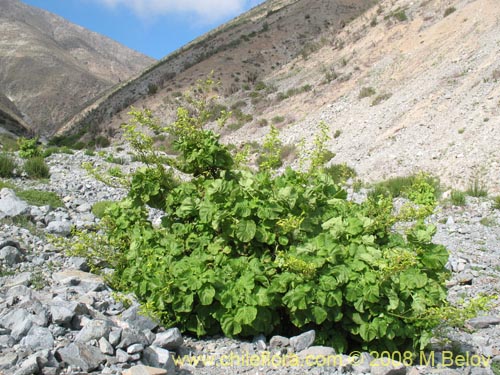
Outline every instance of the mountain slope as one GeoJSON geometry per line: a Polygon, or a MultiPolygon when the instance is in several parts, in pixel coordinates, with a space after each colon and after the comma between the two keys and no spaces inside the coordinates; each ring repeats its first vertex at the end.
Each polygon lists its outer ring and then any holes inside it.
{"type": "Polygon", "coordinates": [[[154,60],[127,48],[107,38],[84,29],[48,12],[24,4],[17,0],[0,0],[0,91],[7,95],[23,113],[27,115],[32,128],[40,133],[51,134],[69,116],[85,103],[93,99],[98,94],[117,83],[124,77],[129,77],[151,64],[154,60]]]}
{"type": "Polygon", "coordinates": [[[93,128],[117,127],[125,117],[130,105],[146,105],[155,109],[156,113],[163,115],[173,109],[163,99],[172,92],[180,91],[192,85],[196,80],[207,76],[211,71],[215,71],[215,77],[222,82],[227,94],[238,92],[245,83],[252,84],[263,79],[274,70],[300,55],[320,47],[316,40],[325,30],[339,30],[349,21],[374,4],[376,0],[324,0],[311,2],[303,0],[270,0],[201,37],[168,56],[133,79],[116,87],[83,110],[66,124],[58,133],[75,132],[89,125],[93,128]]]}
{"type": "Polygon", "coordinates": [[[0,93],[0,130],[3,129],[15,135],[27,135],[29,132],[29,126],[25,122],[22,115],[14,104],[4,95],[0,93]]]}
{"type": "Polygon", "coordinates": [[[167,58],[134,80],[118,88],[74,118],[62,130],[68,130],[89,123],[98,128],[116,127],[128,119],[126,115],[129,105],[150,108],[165,122],[172,118],[178,95],[196,79],[205,77],[212,69],[224,85],[223,95],[228,106],[241,113],[223,131],[223,140],[237,144],[261,142],[273,123],[281,129],[284,144],[296,145],[304,138],[306,149],[310,149],[319,121],[329,124],[331,139],[328,146],[336,154],[331,163],[347,163],[356,169],[362,179],[372,181],[424,170],[440,177],[445,186],[464,189],[476,182],[495,194],[500,193],[500,58],[500,10],[496,0],[382,0],[368,10],[369,2],[358,3],[358,8],[345,8],[354,3],[345,1],[340,9],[340,2],[322,0],[313,2],[299,1],[270,1],[167,58]],[[158,85],[158,91],[148,94],[149,85],[158,85]],[[332,16],[341,9],[343,16],[332,16]]]}

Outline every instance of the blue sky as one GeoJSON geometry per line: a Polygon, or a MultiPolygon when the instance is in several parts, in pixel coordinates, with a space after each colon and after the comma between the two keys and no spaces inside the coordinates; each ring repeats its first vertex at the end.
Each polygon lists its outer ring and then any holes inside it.
{"type": "Polygon", "coordinates": [[[264,1],[265,0],[21,0],[26,4],[47,10],[83,27],[107,36],[133,49],[155,58],[159,59],[208,31],[264,1]]]}

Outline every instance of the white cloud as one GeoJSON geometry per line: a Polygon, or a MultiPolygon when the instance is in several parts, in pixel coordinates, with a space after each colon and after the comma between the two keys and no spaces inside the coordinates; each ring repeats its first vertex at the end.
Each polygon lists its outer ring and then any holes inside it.
{"type": "Polygon", "coordinates": [[[121,6],[129,8],[142,18],[154,18],[158,16],[170,13],[177,13],[182,12],[189,13],[193,13],[197,16],[202,17],[205,22],[213,22],[230,16],[234,16],[242,12],[247,5],[253,6],[262,1],[250,0],[93,0],[109,7],[116,7],[121,6]]]}

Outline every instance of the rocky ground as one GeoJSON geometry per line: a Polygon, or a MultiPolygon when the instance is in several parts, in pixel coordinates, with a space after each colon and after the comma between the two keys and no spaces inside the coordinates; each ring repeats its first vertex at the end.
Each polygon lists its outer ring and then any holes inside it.
{"type": "MultiPolygon", "coordinates": [[[[149,318],[141,316],[137,304],[124,305],[100,277],[90,273],[85,259],[69,256],[52,245],[46,235],[68,236],[72,227],[82,228],[94,225],[97,220],[91,212],[92,204],[99,201],[120,199],[126,193],[122,190],[109,187],[89,176],[81,167],[82,162],[91,161],[108,168],[114,166],[98,156],[88,156],[78,151],[74,155],[54,154],[47,159],[51,169],[50,182],[31,181],[20,178],[11,181],[19,187],[54,191],[63,199],[65,206],[60,208],[30,206],[16,197],[12,190],[2,189],[0,196],[0,374],[28,375],[33,374],[162,374],[297,374],[310,373],[314,374],[369,373],[381,375],[398,374],[492,374],[500,360],[500,302],[495,302],[492,310],[468,322],[470,330],[445,332],[449,340],[436,340],[433,361],[429,360],[431,352],[424,353],[424,357],[407,359],[404,363],[390,363],[365,353],[361,357],[335,354],[332,348],[314,346],[314,331],[306,332],[297,337],[256,337],[251,343],[220,337],[199,340],[182,336],[178,329],[161,327],[149,318]],[[450,352],[468,352],[463,363],[449,358],[450,352]],[[322,358],[330,358],[332,366],[325,366],[322,358]],[[200,359],[200,363],[190,362],[187,358],[200,359]]],[[[454,301],[483,293],[498,294],[500,287],[500,210],[496,210],[489,199],[468,198],[466,206],[457,208],[444,202],[430,219],[439,227],[434,241],[444,244],[451,252],[449,266],[454,273],[449,285],[450,299],[454,301]]],[[[135,168],[128,155],[124,154],[124,168],[135,168]]]]}

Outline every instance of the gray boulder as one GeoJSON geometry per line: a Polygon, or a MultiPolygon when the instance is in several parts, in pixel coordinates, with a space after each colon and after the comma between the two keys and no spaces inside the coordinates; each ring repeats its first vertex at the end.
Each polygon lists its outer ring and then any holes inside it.
{"type": "Polygon", "coordinates": [[[128,323],[129,327],[141,331],[148,330],[152,330],[158,327],[158,323],[157,323],[148,317],[144,316],[140,314],[140,306],[136,305],[131,307],[122,313],[122,319],[128,323]]]}
{"type": "Polygon", "coordinates": [[[92,340],[98,340],[103,337],[107,339],[109,338],[109,334],[111,330],[112,326],[111,322],[104,320],[90,320],[84,327],[77,335],[75,339],[75,343],[76,342],[86,343],[92,340]]]}
{"type": "Polygon", "coordinates": [[[54,339],[49,329],[44,327],[32,326],[27,335],[27,336],[22,339],[20,343],[23,346],[30,348],[35,351],[45,349],[52,349],[54,343],[54,339]]]}
{"type": "Polygon", "coordinates": [[[22,253],[20,252],[18,248],[11,246],[7,246],[0,249],[0,262],[1,262],[8,266],[13,266],[18,263],[22,262],[22,253]]]}
{"type": "Polygon", "coordinates": [[[296,336],[290,338],[290,344],[292,348],[293,348],[295,352],[299,352],[304,350],[311,346],[314,342],[315,338],[315,330],[311,330],[296,336]]]}
{"type": "Polygon", "coordinates": [[[180,330],[177,328],[171,328],[164,332],[157,333],[153,345],[170,350],[174,350],[180,347],[184,343],[180,330]]]}
{"type": "Polygon", "coordinates": [[[0,192],[0,219],[7,217],[14,217],[28,212],[29,207],[27,203],[18,198],[15,194],[13,190],[7,188],[3,188],[0,192]]]}
{"type": "Polygon", "coordinates": [[[158,368],[166,369],[168,373],[175,371],[175,365],[172,354],[167,350],[153,345],[143,350],[142,357],[142,361],[145,365],[153,367],[158,368]]]}
{"type": "Polygon", "coordinates": [[[74,367],[78,367],[85,372],[90,372],[97,369],[102,364],[106,361],[106,357],[101,352],[98,348],[82,343],[72,343],[68,346],[57,350],[56,357],[58,360],[74,367]]]}
{"type": "Polygon", "coordinates": [[[47,233],[63,236],[67,236],[71,234],[72,224],[70,221],[52,221],[47,225],[46,229],[45,229],[47,233]]]}

